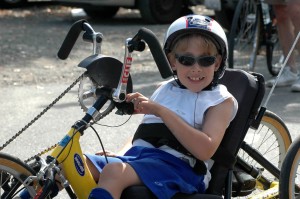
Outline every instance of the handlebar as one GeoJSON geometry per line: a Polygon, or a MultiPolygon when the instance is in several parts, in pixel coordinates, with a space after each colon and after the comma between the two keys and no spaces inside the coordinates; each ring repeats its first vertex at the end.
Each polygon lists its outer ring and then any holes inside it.
{"type": "MultiPolygon", "coordinates": [[[[154,33],[150,30],[145,28],[141,28],[135,36],[131,40],[129,43],[129,52],[138,51],[142,51],[145,49],[145,45],[142,39],[146,42],[150,50],[156,64],[163,79],[164,78],[168,78],[173,74],[165,53],[163,51],[158,39],[154,33]]],[[[59,58],[63,60],[68,57],[76,41],[82,31],[84,31],[83,38],[84,41],[101,43],[102,39],[102,33],[96,33],[86,20],[79,20],[72,25],[63,42],[57,54],[59,58]]]]}
{"type": "Polygon", "coordinates": [[[59,58],[63,60],[67,58],[69,56],[70,52],[72,49],[79,35],[83,29],[83,23],[87,21],[83,20],[80,20],[76,22],[71,26],[71,27],[65,38],[65,39],[62,44],[60,50],[59,48],[58,54],[57,54],[59,58]]]}
{"type": "Polygon", "coordinates": [[[134,106],[132,102],[127,102],[125,101],[121,102],[117,102],[113,100],[113,91],[115,90],[107,87],[102,87],[100,88],[96,88],[93,94],[93,95],[96,94],[97,98],[97,99],[93,105],[89,108],[82,120],[75,124],[73,127],[78,130],[82,133],[85,129],[86,128],[86,124],[90,123],[90,121],[97,117],[98,114],[101,109],[106,103],[109,99],[110,100],[114,103],[114,106],[118,109],[116,113],[120,115],[129,115],[133,114],[134,110],[134,106]]]}
{"type": "Polygon", "coordinates": [[[166,56],[162,49],[158,39],[154,33],[150,30],[145,28],[141,28],[136,35],[132,38],[131,43],[136,43],[137,41],[144,40],[148,45],[155,62],[159,70],[162,77],[165,78],[172,76],[172,71],[166,56]]]}
{"type": "MultiPolygon", "coordinates": [[[[86,20],[79,20],[72,25],[63,42],[57,54],[59,58],[63,60],[67,58],[69,55],[76,42],[77,39],[82,31],[86,31],[85,32],[83,35],[83,40],[86,41],[94,43],[94,46],[96,46],[95,43],[101,43],[102,41],[102,34],[100,33],[96,33],[90,25],[86,20]]],[[[94,53],[95,55],[95,51],[94,49],[94,53]]]]}
{"type": "MultiPolygon", "coordinates": [[[[133,114],[134,110],[134,106],[132,102],[125,102],[127,101],[119,102],[113,101],[114,104],[118,110],[117,113],[120,115],[129,115],[133,114]]],[[[101,88],[96,88],[95,92],[96,96],[101,96],[106,97],[106,101],[108,99],[112,99],[113,97],[112,98],[113,89],[103,87],[101,88]]],[[[101,109],[103,105],[102,105],[105,100],[105,99],[97,101],[93,105],[95,109],[99,110],[101,109]],[[102,103],[98,101],[103,101],[102,103]]],[[[98,98],[99,100],[99,97],[98,98]]]]}
{"type": "MultiPolygon", "coordinates": [[[[147,43],[155,62],[162,77],[163,78],[167,78],[173,75],[173,73],[168,60],[160,44],[158,39],[154,33],[150,30],[145,28],[141,28],[135,36],[126,40],[126,44],[124,60],[121,75],[118,86],[113,90],[113,94],[109,93],[111,95],[101,95],[97,101],[85,116],[84,120],[89,122],[95,115],[100,114],[98,112],[105,103],[112,97],[116,107],[118,108],[120,114],[133,114],[133,106],[125,102],[124,103],[127,89],[127,81],[130,71],[131,61],[132,63],[131,53],[134,51],[143,51],[145,48],[145,43],[147,43]]],[[[102,40],[102,34],[95,32],[88,22],[85,20],[79,20],[73,24],[69,31],[58,52],[58,57],[61,59],[66,59],[73,47],[81,31],[84,31],[83,38],[84,41],[92,42],[94,45],[94,53],[95,55],[98,51],[95,50],[95,45],[101,44],[102,40]]],[[[89,60],[86,67],[89,71],[90,66],[95,67],[99,65],[94,61],[98,61],[101,58],[97,56],[97,60],[89,60]]]]}

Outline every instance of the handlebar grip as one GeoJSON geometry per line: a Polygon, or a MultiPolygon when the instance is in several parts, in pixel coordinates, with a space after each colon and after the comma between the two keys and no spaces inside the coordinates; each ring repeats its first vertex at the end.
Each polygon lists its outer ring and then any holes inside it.
{"type": "Polygon", "coordinates": [[[162,77],[163,78],[167,78],[173,75],[170,65],[164,52],[160,44],[158,39],[154,33],[150,30],[145,28],[141,28],[133,39],[133,40],[138,39],[143,39],[148,45],[159,70],[162,77]]]}
{"type": "Polygon", "coordinates": [[[128,47],[129,51],[130,52],[137,51],[141,52],[144,51],[145,47],[145,42],[140,40],[139,41],[131,40],[130,43],[133,44],[128,47]]]}
{"type": "Polygon", "coordinates": [[[59,58],[63,60],[67,58],[69,55],[76,41],[79,36],[79,35],[83,29],[83,23],[88,22],[85,20],[79,20],[73,24],[70,29],[66,36],[64,41],[63,42],[57,54],[59,58]]]}
{"type": "Polygon", "coordinates": [[[125,101],[120,103],[116,102],[115,105],[117,108],[118,109],[117,114],[122,115],[132,115],[134,112],[134,104],[131,102],[127,102],[125,101]]]}

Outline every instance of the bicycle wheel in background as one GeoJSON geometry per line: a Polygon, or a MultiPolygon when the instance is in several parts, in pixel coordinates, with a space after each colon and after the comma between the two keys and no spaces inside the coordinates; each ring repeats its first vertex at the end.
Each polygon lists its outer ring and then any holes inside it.
{"type": "Polygon", "coordinates": [[[260,44],[261,16],[261,11],[257,9],[257,4],[256,0],[239,0],[239,1],[234,14],[232,25],[229,37],[229,49],[228,64],[230,68],[237,68],[242,69],[248,71],[253,71],[256,63],[256,58],[260,44]]]}
{"type": "Polygon", "coordinates": [[[279,187],[280,199],[290,199],[299,198],[300,196],[300,149],[300,138],[298,135],[298,137],[291,145],[287,153],[282,165],[280,176],[279,187]]]}
{"type": "MultiPolygon", "coordinates": [[[[292,141],[289,131],[287,127],[280,117],[279,117],[274,113],[267,110],[264,115],[262,119],[261,123],[258,129],[256,130],[250,128],[247,133],[244,141],[254,149],[258,150],[268,161],[278,168],[280,168],[287,152],[289,146],[291,145],[292,141]]],[[[275,180],[276,182],[279,179],[273,176],[269,171],[257,162],[244,151],[241,148],[237,155],[250,165],[255,167],[260,170],[262,175],[271,182],[275,180]]],[[[257,184],[256,189],[252,194],[257,194],[263,191],[263,187],[257,184]]]]}
{"type": "Polygon", "coordinates": [[[284,61],[284,56],[281,47],[279,43],[279,39],[277,33],[274,33],[269,41],[267,41],[266,46],[266,53],[268,70],[271,75],[276,76],[277,76],[281,68],[284,61]]]}
{"type": "MultiPolygon", "coordinates": [[[[29,176],[33,175],[35,172],[26,164],[20,160],[14,157],[7,154],[1,153],[0,154],[0,198],[14,198],[14,196],[18,195],[19,192],[24,189],[23,183],[27,178],[29,176]]],[[[37,187],[40,187],[35,184],[37,183],[33,183],[32,186],[28,187],[29,192],[33,196],[35,195],[36,191],[33,187],[39,188],[37,187]]]]}

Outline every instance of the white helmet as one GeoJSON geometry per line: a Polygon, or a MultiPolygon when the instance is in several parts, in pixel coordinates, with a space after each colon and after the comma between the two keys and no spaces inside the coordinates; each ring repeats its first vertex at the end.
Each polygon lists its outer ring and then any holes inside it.
{"type": "Polygon", "coordinates": [[[210,38],[217,48],[222,57],[222,62],[219,69],[215,75],[217,75],[216,79],[220,79],[223,75],[225,71],[226,67],[226,63],[228,54],[228,47],[226,35],[223,29],[219,24],[219,23],[209,17],[200,15],[188,15],[179,18],[171,24],[166,33],[164,41],[164,50],[167,55],[172,49],[176,41],[181,37],[188,34],[194,33],[198,33],[210,38]]]}

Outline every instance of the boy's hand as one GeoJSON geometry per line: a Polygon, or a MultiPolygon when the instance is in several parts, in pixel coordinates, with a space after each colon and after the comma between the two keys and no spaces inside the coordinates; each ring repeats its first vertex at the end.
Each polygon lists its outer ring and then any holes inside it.
{"type": "Polygon", "coordinates": [[[134,105],[134,113],[139,114],[155,114],[155,111],[158,105],[159,104],[157,104],[150,100],[146,97],[140,93],[136,92],[137,93],[131,93],[127,94],[126,99],[127,102],[132,102],[134,105]]]}
{"type": "Polygon", "coordinates": [[[104,155],[111,157],[115,157],[118,155],[113,152],[109,151],[104,151],[106,152],[102,151],[98,151],[100,152],[96,152],[95,155],[105,156],[104,155]]]}

